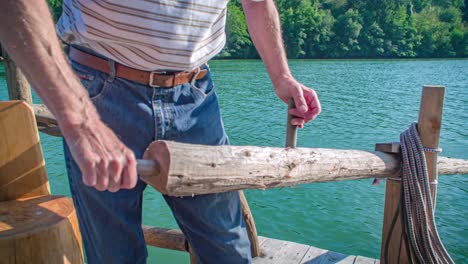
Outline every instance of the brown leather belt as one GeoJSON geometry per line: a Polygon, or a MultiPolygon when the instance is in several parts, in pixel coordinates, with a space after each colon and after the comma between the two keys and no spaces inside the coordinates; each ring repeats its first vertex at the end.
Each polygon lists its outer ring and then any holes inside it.
{"type": "MultiPolygon", "coordinates": [[[[203,78],[207,74],[207,70],[198,68],[189,72],[170,72],[168,73],[156,71],[152,72],[134,69],[115,62],[115,76],[124,79],[133,81],[153,87],[170,88],[185,83],[191,82],[194,77],[194,75],[196,80],[203,78]]],[[[111,69],[108,60],[87,53],[73,47],[70,47],[69,54],[70,59],[78,63],[108,74],[111,74],[111,69]]]]}

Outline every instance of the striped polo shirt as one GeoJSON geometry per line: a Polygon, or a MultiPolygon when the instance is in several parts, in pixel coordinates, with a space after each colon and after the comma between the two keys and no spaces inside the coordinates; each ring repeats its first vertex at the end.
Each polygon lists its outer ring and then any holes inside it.
{"type": "Polygon", "coordinates": [[[191,70],[203,64],[221,51],[225,44],[225,27],[227,4],[228,0],[63,0],[63,12],[57,24],[57,31],[60,38],[67,43],[82,46],[124,65],[137,69],[150,71],[159,70],[191,70]]]}

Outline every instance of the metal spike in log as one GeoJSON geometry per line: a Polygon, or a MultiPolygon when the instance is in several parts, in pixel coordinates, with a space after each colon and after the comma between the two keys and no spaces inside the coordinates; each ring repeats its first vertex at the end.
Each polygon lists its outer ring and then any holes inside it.
{"type": "MultiPolygon", "coordinates": [[[[198,194],[215,193],[233,190],[246,189],[264,189],[276,187],[282,187],[305,183],[370,178],[376,177],[381,178],[395,175],[400,170],[400,160],[398,155],[367,151],[309,148],[281,148],[246,146],[208,146],[188,144],[166,141],[156,141],[151,144],[145,152],[144,159],[154,161],[152,165],[158,168],[153,174],[149,169],[143,174],[144,168],[140,163],[138,170],[142,179],[162,193],[174,196],[189,196],[198,194]]],[[[440,173],[468,173],[468,160],[448,159],[440,159],[449,168],[439,168],[440,173]]]]}

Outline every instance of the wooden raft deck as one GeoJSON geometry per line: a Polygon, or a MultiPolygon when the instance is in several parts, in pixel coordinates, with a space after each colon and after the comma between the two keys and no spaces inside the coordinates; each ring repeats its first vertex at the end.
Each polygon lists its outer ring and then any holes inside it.
{"type": "Polygon", "coordinates": [[[381,262],[378,260],[360,256],[351,256],[314,247],[293,242],[285,241],[259,236],[259,243],[264,256],[253,258],[253,264],[330,264],[335,263],[346,264],[377,264],[381,262]]]}

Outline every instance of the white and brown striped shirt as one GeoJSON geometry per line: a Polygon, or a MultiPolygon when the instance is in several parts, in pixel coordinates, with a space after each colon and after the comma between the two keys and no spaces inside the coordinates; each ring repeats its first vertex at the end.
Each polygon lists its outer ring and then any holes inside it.
{"type": "Polygon", "coordinates": [[[63,0],[63,12],[57,24],[57,31],[61,39],[70,44],[74,44],[88,48],[106,57],[133,68],[150,71],[155,70],[191,70],[206,62],[218,53],[225,46],[225,25],[227,4],[228,0],[63,0]]]}

